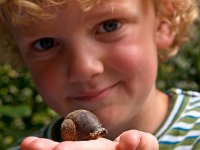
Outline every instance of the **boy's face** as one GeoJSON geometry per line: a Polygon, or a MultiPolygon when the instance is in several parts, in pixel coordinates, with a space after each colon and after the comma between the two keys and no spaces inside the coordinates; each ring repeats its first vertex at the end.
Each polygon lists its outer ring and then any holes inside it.
{"type": "Polygon", "coordinates": [[[86,109],[91,111],[98,115],[100,119],[107,128],[114,128],[131,119],[138,115],[140,112],[149,111],[149,105],[154,96],[157,65],[157,48],[156,43],[157,21],[152,6],[143,7],[144,3],[140,0],[103,0],[91,10],[87,12],[82,11],[76,1],[69,1],[68,5],[63,9],[53,10],[59,16],[51,20],[46,20],[25,28],[25,32],[15,29],[15,34],[18,46],[23,57],[32,74],[33,78],[38,90],[47,104],[61,115],[65,115],[71,111],[77,109],[86,109]]]}

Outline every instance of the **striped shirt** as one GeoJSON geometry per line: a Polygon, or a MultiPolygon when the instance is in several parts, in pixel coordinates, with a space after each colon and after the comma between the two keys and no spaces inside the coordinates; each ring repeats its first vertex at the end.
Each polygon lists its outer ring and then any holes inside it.
{"type": "Polygon", "coordinates": [[[160,149],[167,150],[190,150],[194,149],[196,150],[200,149],[200,93],[191,91],[184,91],[180,89],[174,89],[176,88],[169,90],[168,94],[171,98],[171,107],[167,117],[161,127],[156,133],[155,135],[159,141],[160,149]]]}
{"type": "MultiPolygon", "coordinates": [[[[167,93],[170,97],[171,102],[170,105],[170,110],[168,113],[168,115],[163,123],[160,128],[156,131],[155,136],[158,138],[160,150],[192,150],[192,149],[196,150],[200,149],[200,93],[191,91],[184,91],[180,89],[177,89],[173,88],[175,89],[170,89],[167,93]]],[[[58,118],[48,126],[33,136],[36,136],[51,139],[55,141],[61,141],[60,137],[58,134],[60,130],[60,125],[63,120],[63,119],[58,118]]],[[[20,150],[19,146],[15,147],[10,149],[11,150],[20,150]]]]}

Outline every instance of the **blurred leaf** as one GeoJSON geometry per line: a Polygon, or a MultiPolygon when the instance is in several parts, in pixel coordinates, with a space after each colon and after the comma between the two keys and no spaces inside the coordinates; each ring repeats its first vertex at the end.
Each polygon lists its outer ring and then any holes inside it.
{"type": "Polygon", "coordinates": [[[26,117],[31,115],[31,110],[30,106],[25,105],[21,105],[19,106],[0,106],[0,114],[3,115],[13,118],[20,117],[26,117]]]}

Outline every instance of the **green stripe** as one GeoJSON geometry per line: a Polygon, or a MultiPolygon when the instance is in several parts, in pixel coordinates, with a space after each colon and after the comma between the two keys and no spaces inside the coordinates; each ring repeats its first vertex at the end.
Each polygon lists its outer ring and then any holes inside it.
{"type": "MultiPolygon", "coordinates": [[[[196,107],[192,109],[194,111],[200,112],[200,107],[196,107]]],[[[190,111],[191,111],[191,110],[187,110],[187,112],[190,111]]],[[[200,102],[200,101],[199,100],[199,102],[200,102]]]]}
{"type": "Polygon", "coordinates": [[[180,130],[174,129],[173,129],[169,131],[167,135],[179,136],[183,136],[187,134],[187,131],[180,130]]]}
{"type": "Polygon", "coordinates": [[[191,129],[196,130],[200,130],[200,124],[197,124],[191,129]]]}
{"type": "Polygon", "coordinates": [[[178,121],[180,122],[191,123],[195,122],[198,118],[195,118],[186,117],[182,118],[178,121]]]}
{"type": "Polygon", "coordinates": [[[196,139],[185,139],[187,140],[183,140],[179,145],[192,145],[196,139]]]}
{"type": "Polygon", "coordinates": [[[163,144],[159,144],[159,150],[173,150],[174,149],[174,145],[169,145],[163,144]]]}

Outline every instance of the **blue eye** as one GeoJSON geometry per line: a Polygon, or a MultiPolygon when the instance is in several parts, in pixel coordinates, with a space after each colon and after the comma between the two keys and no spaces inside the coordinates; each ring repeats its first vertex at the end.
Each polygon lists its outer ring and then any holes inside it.
{"type": "Polygon", "coordinates": [[[98,33],[101,33],[112,32],[116,30],[120,27],[121,27],[122,24],[117,20],[113,19],[109,20],[108,20],[102,23],[99,28],[98,31],[98,33]]]}
{"type": "Polygon", "coordinates": [[[40,50],[47,50],[52,48],[56,46],[57,46],[57,42],[52,38],[43,38],[38,40],[33,44],[35,45],[33,45],[35,49],[40,50]]]}

